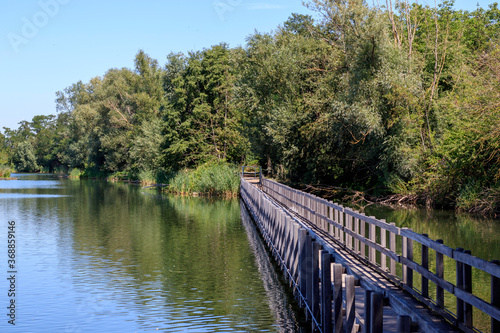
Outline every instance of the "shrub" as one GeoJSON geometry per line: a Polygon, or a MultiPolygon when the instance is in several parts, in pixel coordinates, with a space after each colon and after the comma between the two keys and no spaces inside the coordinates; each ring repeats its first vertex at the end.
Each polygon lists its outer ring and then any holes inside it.
{"type": "Polygon", "coordinates": [[[80,178],[81,174],[82,174],[81,170],[77,168],[73,168],[70,172],[69,174],[69,178],[80,178]]]}

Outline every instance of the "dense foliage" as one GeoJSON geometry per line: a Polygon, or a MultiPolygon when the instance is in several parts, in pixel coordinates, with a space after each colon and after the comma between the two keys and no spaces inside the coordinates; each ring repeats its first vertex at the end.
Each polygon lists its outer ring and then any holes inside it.
{"type": "Polygon", "coordinates": [[[58,116],[35,116],[31,122],[22,122],[17,130],[5,129],[2,139],[10,161],[19,172],[78,168],[90,175],[125,173],[151,179],[183,169],[213,163],[239,164],[257,161],[273,176],[296,183],[320,183],[367,191],[374,195],[397,194],[399,200],[409,200],[485,213],[498,211],[500,203],[500,113],[498,101],[500,96],[500,12],[497,4],[470,12],[453,9],[453,1],[444,1],[435,8],[398,0],[387,0],[385,6],[372,6],[361,0],[313,0],[306,5],[316,13],[315,17],[295,14],[273,33],[255,33],[248,37],[246,48],[229,48],[225,43],[187,54],[169,54],[164,68],[142,51],[136,55],[134,69],[113,69],[87,83],[79,82],[57,93],[58,116]]]}

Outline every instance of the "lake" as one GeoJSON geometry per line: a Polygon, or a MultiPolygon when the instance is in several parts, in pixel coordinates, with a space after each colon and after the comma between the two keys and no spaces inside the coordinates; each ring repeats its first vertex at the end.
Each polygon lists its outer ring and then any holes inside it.
{"type": "Polygon", "coordinates": [[[0,325],[0,332],[133,332],[137,331],[198,332],[249,331],[268,332],[304,330],[296,317],[293,305],[266,253],[259,236],[238,199],[220,200],[168,196],[133,185],[93,180],[70,180],[51,175],[17,174],[18,180],[0,181],[0,220],[2,275],[0,286],[0,302],[4,312],[0,325]],[[15,238],[15,265],[12,270],[7,267],[9,221],[15,238]],[[11,298],[15,303],[15,327],[8,323],[8,314],[11,298]],[[6,279],[14,275],[15,296],[8,297],[11,281],[6,279]]]}

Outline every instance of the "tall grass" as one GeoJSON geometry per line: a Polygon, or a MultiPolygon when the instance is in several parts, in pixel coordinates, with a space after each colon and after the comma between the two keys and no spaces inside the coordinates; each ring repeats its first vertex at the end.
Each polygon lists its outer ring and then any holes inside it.
{"type": "Polygon", "coordinates": [[[14,171],[7,166],[3,165],[1,166],[0,167],[0,178],[10,178],[10,174],[14,171]]]}
{"type": "Polygon", "coordinates": [[[195,193],[212,196],[236,196],[239,192],[240,181],[237,167],[223,162],[218,163],[208,163],[200,166],[193,170],[180,170],[177,174],[169,183],[169,191],[173,193],[182,194],[191,194],[195,193]]]}

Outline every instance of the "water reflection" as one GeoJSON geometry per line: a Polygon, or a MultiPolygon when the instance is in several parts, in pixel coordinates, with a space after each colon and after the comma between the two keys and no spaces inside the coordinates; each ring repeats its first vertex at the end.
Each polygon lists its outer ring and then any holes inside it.
{"type": "MultiPolygon", "coordinates": [[[[146,192],[139,187],[98,181],[77,181],[47,176],[31,175],[26,177],[18,175],[23,181],[0,182],[0,227],[6,231],[7,220],[15,220],[17,224],[19,269],[18,323],[15,327],[21,331],[53,332],[120,331],[143,331],[148,330],[205,332],[210,331],[278,331],[296,327],[295,319],[276,276],[272,275],[254,235],[247,234],[250,225],[241,222],[240,203],[236,200],[217,201],[199,198],[166,197],[152,192],[146,192]]],[[[1,321],[0,331],[5,331],[7,322],[1,321]]],[[[6,291],[6,283],[2,281],[0,288],[6,291]]]]}
{"type": "Polygon", "coordinates": [[[399,208],[393,209],[383,206],[372,205],[365,208],[365,214],[375,216],[380,219],[384,219],[388,222],[395,222],[398,227],[407,227],[420,234],[427,233],[431,239],[443,239],[445,245],[454,248],[462,247],[467,250],[471,250],[473,255],[486,260],[493,260],[500,259],[500,219],[483,218],[475,217],[469,214],[459,214],[449,211],[435,210],[415,208],[399,208]]]}
{"type": "MultiPolygon", "coordinates": [[[[389,222],[395,222],[397,226],[410,228],[419,234],[427,233],[431,239],[442,239],[444,244],[452,248],[463,248],[471,251],[472,255],[487,260],[495,260],[500,259],[500,220],[475,217],[468,214],[458,214],[448,211],[433,210],[414,208],[400,208],[392,209],[382,206],[370,206],[365,208],[365,214],[375,216],[380,219],[385,219],[389,222]]],[[[472,287],[475,295],[488,302],[491,300],[491,276],[473,267],[472,272],[472,287]]],[[[484,332],[490,332],[490,318],[475,308],[473,315],[474,326],[484,332]]],[[[456,265],[455,261],[445,256],[444,261],[444,279],[456,285],[456,265]]],[[[445,305],[451,312],[456,313],[456,298],[445,291],[445,305]]],[[[429,269],[435,273],[435,251],[429,251],[429,269]]],[[[419,246],[414,246],[414,262],[421,263],[421,250],[419,246]]],[[[417,289],[421,289],[420,275],[414,271],[414,285],[417,289]]],[[[430,287],[430,297],[435,300],[436,294],[436,289],[430,287]]],[[[401,272],[401,265],[398,265],[399,275],[401,272]]]]}

